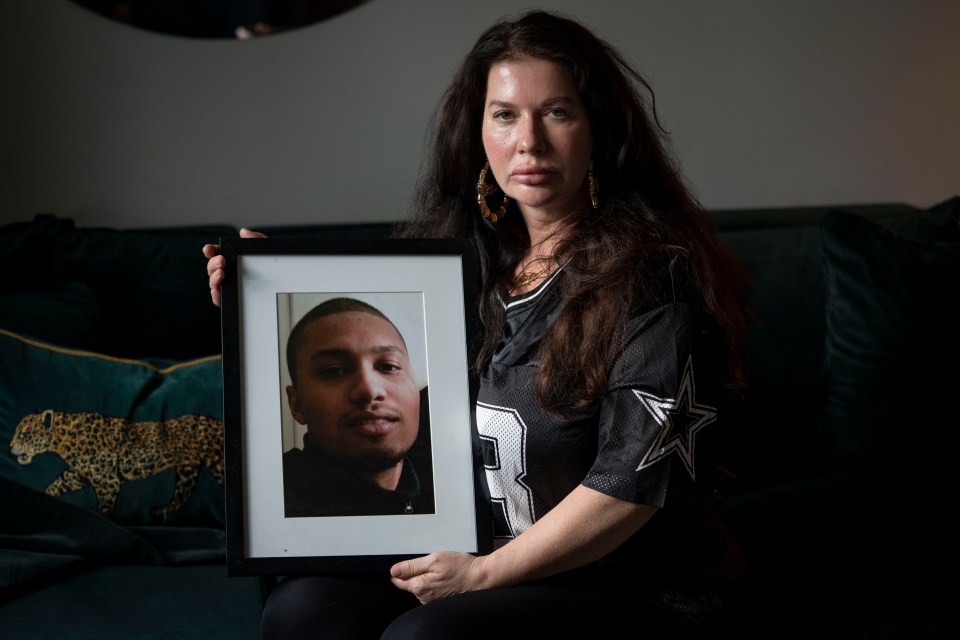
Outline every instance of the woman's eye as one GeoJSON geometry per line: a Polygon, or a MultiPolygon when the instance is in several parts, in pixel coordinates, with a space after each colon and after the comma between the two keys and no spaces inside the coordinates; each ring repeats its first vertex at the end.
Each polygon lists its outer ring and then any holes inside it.
{"type": "Polygon", "coordinates": [[[494,119],[501,120],[508,120],[512,118],[512,113],[508,111],[499,111],[494,113],[494,119]]]}
{"type": "Polygon", "coordinates": [[[567,116],[567,112],[564,108],[555,107],[548,111],[549,115],[560,118],[567,116]]]}

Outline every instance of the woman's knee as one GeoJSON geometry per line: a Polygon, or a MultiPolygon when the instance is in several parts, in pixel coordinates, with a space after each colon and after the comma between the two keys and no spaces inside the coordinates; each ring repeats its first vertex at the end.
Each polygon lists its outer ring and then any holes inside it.
{"type": "Polygon", "coordinates": [[[412,596],[398,590],[384,578],[373,579],[319,576],[289,577],[280,582],[269,595],[261,619],[261,633],[264,640],[297,640],[303,638],[335,637],[340,638],[377,638],[392,619],[417,602],[412,596]]]}
{"type": "Polygon", "coordinates": [[[380,640],[443,640],[447,639],[468,640],[472,637],[462,626],[458,620],[442,613],[439,601],[411,609],[397,617],[386,629],[380,640]]]}

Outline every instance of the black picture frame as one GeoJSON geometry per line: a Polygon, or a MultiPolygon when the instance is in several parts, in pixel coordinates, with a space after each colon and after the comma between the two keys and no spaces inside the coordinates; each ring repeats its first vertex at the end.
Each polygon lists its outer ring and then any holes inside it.
{"type": "Polygon", "coordinates": [[[478,434],[472,417],[477,391],[476,377],[470,374],[469,360],[477,333],[475,303],[478,293],[477,257],[473,244],[465,240],[282,238],[250,239],[220,238],[220,253],[226,258],[225,279],[221,287],[223,360],[227,575],[292,575],[318,573],[384,571],[399,560],[446,549],[485,555],[492,550],[492,530],[486,501],[478,434]],[[353,297],[382,308],[404,337],[413,369],[422,368],[423,399],[429,386],[428,469],[432,471],[433,513],[288,517],[284,506],[283,453],[302,436],[286,427],[284,387],[285,334],[303,309],[327,297],[353,297]]]}

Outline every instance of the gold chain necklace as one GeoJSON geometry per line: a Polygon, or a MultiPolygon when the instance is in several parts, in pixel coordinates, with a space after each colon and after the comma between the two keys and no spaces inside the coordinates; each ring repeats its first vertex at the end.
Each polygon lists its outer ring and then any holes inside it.
{"type": "Polygon", "coordinates": [[[553,256],[545,256],[537,259],[531,262],[546,262],[544,266],[536,270],[524,269],[514,278],[512,285],[513,290],[519,289],[532,283],[546,274],[551,268],[553,261],[553,256]]]}

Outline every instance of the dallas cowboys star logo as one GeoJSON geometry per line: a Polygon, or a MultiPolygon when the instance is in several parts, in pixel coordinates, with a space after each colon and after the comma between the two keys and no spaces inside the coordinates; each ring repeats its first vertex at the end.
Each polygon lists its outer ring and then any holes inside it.
{"type": "Polygon", "coordinates": [[[700,429],[715,421],[717,414],[716,407],[698,404],[695,399],[695,385],[692,362],[692,357],[688,357],[676,399],[666,399],[634,389],[636,395],[660,426],[660,430],[651,447],[644,456],[636,471],[650,466],[674,452],[679,456],[692,478],[695,479],[694,459],[696,436],[700,429]]]}

